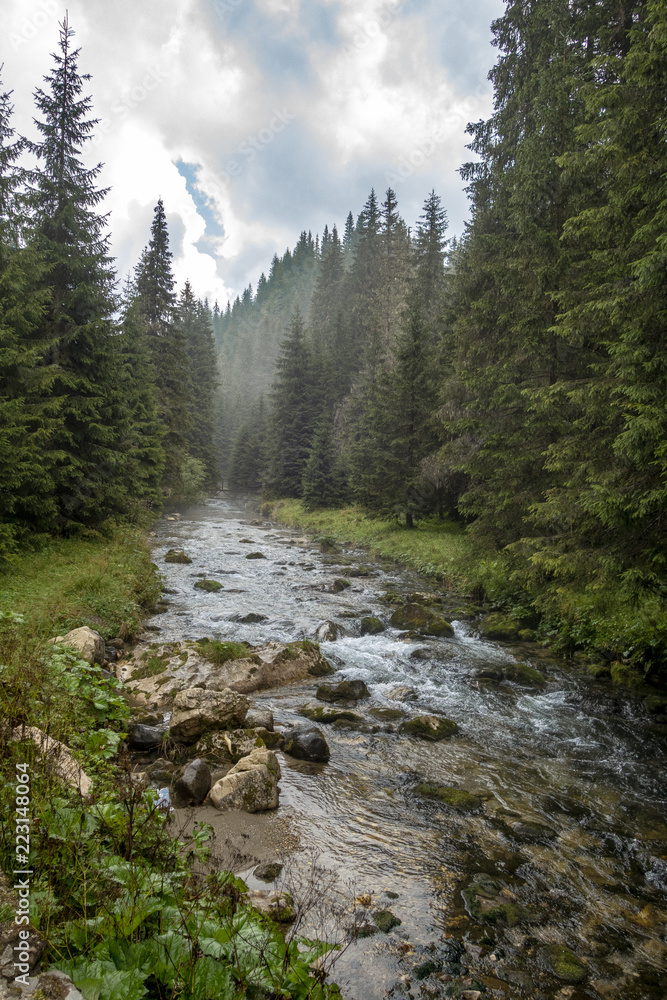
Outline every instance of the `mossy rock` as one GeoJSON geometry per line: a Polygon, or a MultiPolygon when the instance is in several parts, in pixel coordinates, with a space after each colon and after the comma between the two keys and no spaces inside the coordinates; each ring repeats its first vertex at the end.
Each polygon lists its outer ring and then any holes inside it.
{"type": "Polygon", "coordinates": [[[192,559],[181,549],[169,549],[164,557],[164,561],[169,563],[184,564],[192,564],[192,559]]]}
{"type": "Polygon", "coordinates": [[[194,585],[195,589],[199,589],[209,593],[220,591],[223,585],[216,581],[207,579],[203,579],[197,581],[194,585]]]}
{"type": "Polygon", "coordinates": [[[379,618],[372,616],[366,616],[361,619],[360,626],[360,635],[373,635],[378,634],[386,630],[386,626],[384,624],[379,618]]]}
{"type": "Polygon", "coordinates": [[[363,722],[363,717],[353,711],[344,709],[325,708],[324,706],[316,706],[306,705],[301,707],[300,713],[310,720],[324,724],[331,724],[342,720],[353,723],[359,723],[363,722]]]}
{"type": "Polygon", "coordinates": [[[347,589],[351,586],[350,581],[343,578],[336,578],[332,585],[332,591],[338,593],[343,591],[347,589]]]}
{"type": "Polygon", "coordinates": [[[642,674],[634,668],[628,664],[617,661],[611,664],[610,670],[612,683],[632,689],[641,687],[644,682],[642,674]]]}
{"type": "Polygon", "coordinates": [[[257,559],[265,559],[267,558],[263,553],[259,552],[252,552],[247,554],[245,558],[250,560],[257,559]]]}
{"type": "Polygon", "coordinates": [[[372,919],[381,932],[388,933],[395,927],[401,925],[402,921],[389,910],[380,910],[372,913],[372,919]]]}
{"type": "Polygon", "coordinates": [[[369,714],[375,718],[387,722],[397,721],[399,719],[405,718],[405,712],[399,709],[378,707],[369,709],[369,714]]]}
{"type": "Polygon", "coordinates": [[[370,697],[370,693],[365,683],[360,680],[344,680],[337,684],[322,684],[317,688],[316,697],[318,700],[327,702],[346,701],[356,701],[370,697]]]}
{"type": "Polygon", "coordinates": [[[663,695],[651,694],[644,699],[644,705],[648,712],[652,714],[662,714],[667,712],[667,697],[663,695]]]}
{"type": "Polygon", "coordinates": [[[512,834],[520,841],[528,843],[545,843],[553,840],[557,837],[557,833],[553,828],[541,823],[533,821],[520,821],[512,825],[512,834]]]}
{"type": "Polygon", "coordinates": [[[403,597],[398,592],[388,591],[380,598],[384,603],[393,604],[397,604],[399,605],[404,603],[403,597]]]}
{"type": "Polygon", "coordinates": [[[397,731],[401,733],[430,741],[439,741],[458,733],[459,729],[458,725],[453,721],[445,718],[428,715],[424,715],[402,722],[397,731]]]}
{"type": "Polygon", "coordinates": [[[486,616],[482,621],[479,626],[480,635],[485,639],[493,641],[517,641],[519,638],[519,625],[508,617],[498,613],[493,613],[486,616]]]}
{"type": "Polygon", "coordinates": [[[546,947],[543,952],[549,970],[560,980],[570,983],[579,983],[587,977],[587,968],[574,952],[562,945],[553,944],[546,947]]]}
{"type": "Polygon", "coordinates": [[[590,674],[597,680],[611,680],[611,671],[609,663],[596,663],[594,664],[589,664],[587,668],[590,674]]]}
{"type": "MultiPolygon", "coordinates": [[[[248,648],[244,643],[226,642],[204,638],[196,642],[199,651],[206,659],[215,664],[221,665],[230,660],[245,658],[254,658],[249,655],[248,648]]],[[[255,655],[254,659],[258,664],[262,661],[255,655]]]]}
{"type": "Polygon", "coordinates": [[[534,642],[536,639],[536,633],[531,629],[525,628],[519,630],[518,634],[518,638],[523,642],[534,642]]]}
{"type": "Polygon", "coordinates": [[[426,783],[420,783],[414,789],[416,793],[427,798],[442,802],[458,812],[465,814],[479,813],[483,808],[483,802],[478,796],[461,789],[449,786],[443,786],[426,783]]]}
{"type": "Polygon", "coordinates": [[[308,668],[308,674],[314,677],[319,677],[328,676],[336,672],[333,667],[321,654],[308,668]]]}
{"type": "Polygon", "coordinates": [[[454,636],[454,628],[442,618],[434,614],[423,606],[415,604],[406,604],[396,610],[392,615],[390,621],[393,626],[402,629],[418,632],[425,635],[438,636],[454,636]]]}
{"type": "Polygon", "coordinates": [[[542,673],[538,670],[525,663],[516,663],[508,665],[504,668],[504,673],[505,679],[526,687],[540,688],[545,686],[547,680],[542,673]]]}
{"type": "Polygon", "coordinates": [[[435,606],[440,604],[440,597],[434,594],[423,592],[416,592],[408,596],[408,602],[414,604],[418,604],[424,606],[435,606]]]}
{"type": "Polygon", "coordinates": [[[282,750],[284,745],[285,739],[282,733],[273,731],[266,730],[265,728],[258,728],[256,731],[266,747],[270,749],[277,749],[282,750]]]}
{"type": "Polygon", "coordinates": [[[130,679],[132,681],[137,681],[164,673],[166,670],[170,660],[170,654],[164,654],[161,656],[151,656],[132,672],[130,679]]]}

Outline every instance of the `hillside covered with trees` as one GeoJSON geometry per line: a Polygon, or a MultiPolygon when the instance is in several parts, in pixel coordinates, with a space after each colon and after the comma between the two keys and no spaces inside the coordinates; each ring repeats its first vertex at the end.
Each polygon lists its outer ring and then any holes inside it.
{"type": "Polygon", "coordinates": [[[252,367],[254,383],[236,380],[247,409],[229,461],[229,482],[237,488],[263,489],[268,498],[301,498],[308,509],[356,502],[370,515],[397,517],[408,527],[428,517],[450,517],[462,523],[496,576],[490,593],[537,613],[565,650],[592,644],[614,656],[625,650],[648,672],[663,664],[667,652],[665,566],[667,543],[666,423],[667,371],[665,367],[667,154],[664,93],[667,64],[667,21],[663,4],[650,2],[510,5],[492,29],[500,55],[493,72],[494,116],[468,126],[474,159],[463,167],[473,214],[461,241],[446,243],[446,211],[433,191],[414,231],[408,230],[390,188],[381,203],[372,191],[355,224],[350,217],[342,241],[335,228],[317,246],[308,235],[287,255],[217,322],[222,353],[256,350],[265,368],[252,367]],[[289,317],[268,394],[267,364],[275,352],[277,326],[289,317]]]}
{"type": "Polygon", "coordinates": [[[54,535],[71,535],[96,531],[118,519],[136,520],[158,508],[164,499],[193,499],[218,481],[213,443],[216,363],[210,313],[187,285],[176,297],[163,202],[157,203],[149,243],[121,295],[110,254],[106,217],[97,210],[106,191],[98,185],[102,166],[86,169],[80,155],[96,124],[77,64],[79,50],[72,50],[72,31],[65,20],[52,70],[35,94],[39,141],[29,142],[13,130],[11,91],[0,94],[0,562],[12,556],[20,543],[54,535]]]}

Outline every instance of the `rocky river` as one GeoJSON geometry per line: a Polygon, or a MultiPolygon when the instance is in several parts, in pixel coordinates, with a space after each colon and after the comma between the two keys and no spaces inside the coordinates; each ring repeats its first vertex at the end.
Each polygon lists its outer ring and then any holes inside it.
{"type": "MultiPolygon", "coordinates": [[[[202,805],[195,818],[213,822],[221,842],[227,829],[240,847],[236,867],[251,887],[267,887],[253,875],[256,860],[281,861],[286,877],[303,883],[314,870],[329,925],[386,912],[385,927],[349,943],[331,973],[346,1000],[415,997],[511,998],[660,1000],[667,995],[667,842],[664,717],[650,715],[643,700],[554,656],[535,642],[490,642],[478,638],[479,609],[463,596],[445,593],[410,571],[372,559],[362,551],[305,538],[233,500],[215,499],[159,522],[152,555],[165,579],[165,605],[147,624],[154,642],[208,639],[259,644],[312,639],[325,621],[336,626],[337,637],[319,645],[337,672],[325,681],[362,680],[371,695],[354,703],[352,716],[321,726],[332,753],[328,763],[309,763],[280,752],[280,808],[254,817],[256,828],[245,830],[238,817],[202,805]],[[388,591],[396,601],[416,593],[453,625],[453,634],[428,637],[392,627],[388,591]],[[401,721],[425,714],[452,719],[460,729],[452,737],[432,743],[398,731],[401,721]],[[165,552],[174,547],[187,551],[191,564],[165,563],[165,552]],[[384,631],[361,635],[363,617],[378,618],[384,631]],[[214,593],[194,586],[203,578],[222,584],[214,593]]],[[[313,677],[251,695],[254,707],[272,709],[278,731],[306,722],[302,707],[312,703],[320,679],[313,677]]]]}

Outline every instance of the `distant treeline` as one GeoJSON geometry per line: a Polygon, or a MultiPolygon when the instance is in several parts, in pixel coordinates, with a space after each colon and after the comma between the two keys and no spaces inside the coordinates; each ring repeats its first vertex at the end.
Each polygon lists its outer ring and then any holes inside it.
{"type": "Polygon", "coordinates": [[[472,218],[460,243],[445,247],[445,215],[436,194],[429,196],[416,231],[408,233],[390,189],[380,206],[374,192],[341,241],[335,229],[318,246],[304,233],[294,253],[274,261],[270,276],[218,320],[217,331],[228,366],[238,371],[257,350],[252,383],[237,380],[237,412],[255,407],[240,427],[229,465],[229,483],[323,506],[354,500],[371,513],[396,515],[409,525],[424,516],[447,515],[461,520],[507,576],[506,594],[553,617],[571,647],[591,638],[637,653],[647,666],[667,657],[666,577],[667,535],[667,8],[662,0],[540,0],[511,4],[492,28],[500,55],[491,77],[496,92],[493,116],[468,126],[475,160],[461,168],[472,203],[472,218]],[[267,368],[276,350],[276,319],[292,314],[269,391],[267,368]]]}
{"type": "Polygon", "coordinates": [[[11,124],[11,92],[0,93],[0,564],[25,540],[101,529],[106,523],[158,508],[165,497],[189,499],[217,482],[214,430],[216,355],[209,307],[196,300],[188,283],[176,299],[163,203],[156,206],[150,241],[121,296],[117,291],[117,277],[108,251],[107,218],[96,210],[106,192],[96,185],[101,168],[85,169],[79,152],[94,130],[89,98],[82,97],[83,81],[71,43],[72,32],[66,20],[61,29],[59,53],[44,89],[34,92],[40,141],[31,142],[16,135],[11,124]],[[25,151],[38,165],[30,170],[21,166],[25,151]]]}

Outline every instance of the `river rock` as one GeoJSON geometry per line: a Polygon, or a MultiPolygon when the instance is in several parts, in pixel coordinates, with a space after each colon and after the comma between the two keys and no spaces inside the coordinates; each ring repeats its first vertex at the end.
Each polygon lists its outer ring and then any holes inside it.
{"type": "Polygon", "coordinates": [[[336,684],[321,684],[317,689],[316,694],[316,698],[321,701],[329,702],[346,701],[356,701],[370,697],[370,693],[364,681],[360,680],[345,680],[336,684]]]}
{"type": "Polygon", "coordinates": [[[485,680],[499,683],[505,681],[515,683],[522,687],[534,688],[538,689],[546,686],[546,679],[540,671],[524,663],[502,664],[493,663],[482,667],[475,671],[473,675],[476,680],[485,680]]]}
{"type": "Polygon", "coordinates": [[[276,809],[279,804],[278,781],[281,775],[279,763],[274,753],[266,748],[257,748],[248,756],[239,761],[222,779],[216,782],[210,790],[209,797],[213,805],[220,810],[239,809],[252,813],[262,811],[276,809]]]}
{"type": "Polygon", "coordinates": [[[206,592],[211,593],[217,592],[223,589],[222,585],[217,581],[209,579],[199,579],[194,585],[195,589],[200,589],[206,592]]]}
{"type": "Polygon", "coordinates": [[[431,741],[438,741],[456,734],[459,730],[458,725],[451,720],[431,715],[422,715],[404,722],[398,727],[398,732],[431,741]]]}
{"type": "Polygon", "coordinates": [[[273,890],[251,890],[246,893],[245,897],[250,905],[263,915],[278,923],[292,923],[296,918],[296,910],[290,893],[273,890]]]}
{"type": "Polygon", "coordinates": [[[330,751],[324,735],[318,727],[297,727],[285,736],[284,752],[295,758],[315,762],[327,762],[330,758],[330,751]]]}
{"type": "Polygon", "coordinates": [[[167,734],[167,726],[152,726],[139,723],[135,723],[130,725],[128,729],[128,743],[131,748],[137,750],[150,750],[160,746],[167,734]]]}
{"type": "Polygon", "coordinates": [[[245,696],[227,688],[215,692],[198,688],[191,688],[179,692],[174,699],[170,728],[170,737],[178,742],[195,743],[206,731],[240,727],[245,719],[249,703],[245,696]]]}
{"type": "Polygon", "coordinates": [[[386,630],[386,626],[379,618],[372,616],[364,616],[360,622],[360,633],[362,636],[367,635],[373,635],[378,634],[386,630]]]}
{"type": "Polygon", "coordinates": [[[299,709],[300,713],[312,721],[324,724],[332,724],[341,720],[356,723],[363,723],[363,717],[360,715],[348,709],[340,708],[326,708],[322,705],[306,704],[299,709]]]}
{"type": "Polygon", "coordinates": [[[70,631],[65,635],[49,640],[53,644],[62,644],[76,650],[80,657],[90,664],[96,663],[101,665],[105,658],[105,641],[99,633],[87,626],[83,626],[70,631]]]}
{"type": "Polygon", "coordinates": [[[454,630],[450,623],[446,622],[444,618],[433,613],[426,607],[416,604],[408,603],[397,609],[392,615],[390,621],[393,626],[402,629],[419,632],[424,635],[441,636],[446,636],[450,637],[454,635],[454,630]]]}
{"type": "Polygon", "coordinates": [[[245,720],[245,727],[256,729],[262,728],[270,732],[274,730],[274,720],[273,713],[269,708],[250,708],[245,720]]]}
{"type": "Polygon", "coordinates": [[[565,982],[572,983],[580,982],[587,977],[587,968],[579,957],[567,947],[553,943],[542,950],[542,957],[547,967],[556,977],[565,982]]]}
{"type": "Polygon", "coordinates": [[[263,553],[259,552],[252,552],[247,554],[245,558],[249,560],[266,559],[266,557],[263,553]]]}
{"type": "Polygon", "coordinates": [[[129,674],[125,679],[125,684],[136,705],[155,704],[163,709],[171,705],[177,692],[200,686],[213,691],[227,688],[244,693],[276,687],[311,677],[319,677],[334,673],[333,668],[321,653],[318,644],[307,640],[284,644],[271,642],[257,647],[251,647],[242,643],[212,641],[203,639],[196,642],[146,643],[135,647],[133,661],[126,669],[129,674]]]}
{"type": "Polygon", "coordinates": [[[557,835],[556,831],[552,828],[542,823],[531,821],[520,821],[512,824],[512,833],[515,838],[523,842],[530,843],[544,843],[555,839],[557,835]]]}
{"type": "Polygon", "coordinates": [[[385,909],[372,912],[372,918],[377,927],[384,933],[388,933],[393,927],[401,925],[402,921],[389,910],[385,909]]]}
{"type": "Polygon", "coordinates": [[[416,691],[412,688],[408,686],[400,686],[390,690],[386,696],[389,700],[404,701],[412,701],[416,700],[418,696],[416,691]]]}
{"type": "Polygon", "coordinates": [[[419,783],[414,790],[419,795],[439,802],[463,814],[481,813],[483,807],[482,800],[477,796],[459,788],[428,783],[419,783]]]}
{"type": "Polygon", "coordinates": [[[468,913],[476,921],[497,926],[506,926],[513,927],[523,923],[537,923],[545,919],[545,915],[520,903],[512,892],[499,881],[484,873],[479,873],[469,885],[461,891],[468,913]]]}
{"type": "Polygon", "coordinates": [[[197,758],[186,765],[175,779],[173,785],[173,791],[176,803],[186,806],[196,806],[202,803],[211,789],[211,771],[204,760],[197,758]]]}
{"type": "Polygon", "coordinates": [[[66,746],[62,743],[49,736],[37,727],[21,727],[15,728],[12,732],[12,739],[17,741],[30,740],[36,745],[38,755],[46,760],[48,768],[69,786],[79,791],[82,796],[86,797],[92,792],[92,781],[86,774],[81,766],[66,746]]]}
{"type": "Polygon", "coordinates": [[[230,620],[245,624],[257,624],[268,620],[268,616],[257,612],[251,612],[244,615],[234,615],[230,620]]]}
{"type": "Polygon", "coordinates": [[[185,564],[191,564],[192,560],[185,552],[183,549],[169,549],[164,556],[164,561],[168,563],[185,564]]]}
{"type": "Polygon", "coordinates": [[[283,864],[275,862],[262,864],[256,867],[253,872],[253,876],[259,880],[270,883],[275,882],[280,875],[283,869],[283,864]]]}
{"type": "Polygon", "coordinates": [[[315,633],[315,637],[318,642],[329,641],[334,641],[342,635],[343,631],[336,623],[330,620],[327,620],[319,625],[315,633]]]}
{"type": "Polygon", "coordinates": [[[493,613],[486,616],[479,624],[479,631],[482,638],[493,641],[519,641],[519,636],[520,626],[511,619],[504,615],[497,613],[493,613]]]}

